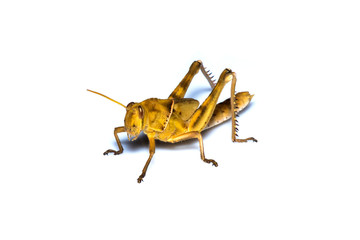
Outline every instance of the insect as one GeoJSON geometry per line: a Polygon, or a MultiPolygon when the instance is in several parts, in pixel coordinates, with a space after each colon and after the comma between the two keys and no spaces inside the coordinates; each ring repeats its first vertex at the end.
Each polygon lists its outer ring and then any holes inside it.
{"type": "Polygon", "coordinates": [[[172,92],[167,99],[150,98],[138,103],[131,102],[126,106],[100,93],[91,90],[87,90],[100,95],[120,105],[126,109],[126,113],[124,121],[124,126],[114,128],[114,134],[119,150],[115,150],[109,149],[102,154],[107,155],[112,152],[116,155],[123,153],[123,148],[118,136],[119,133],[126,132],[129,141],[133,141],[138,138],[139,134],[144,131],[149,140],[149,156],[140,176],[138,177],[137,182],[141,183],[146,174],[148,167],[155,152],[155,140],[166,142],[174,143],[190,139],[197,139],[199,142],[201,159],[206,163],[210,163],[217,168],[218,164],[215,160],[205,158],[203,141],[201,133],[204,130],[219,124],[231,118],[232,122],[232,129],[231,136],[233,142],[246,142],[250,140],[257,142],[255,138],[251,137],[244,139],[238,139],[237,128],[238,122],[236,119],[237,114],[249,104],[253,96],[246,92],[240,92],[235,94],[236,74],[227,68],[220,75],[218,81],[215,81],[211,72],[204,67],[201,60],[193,62],[184,78],[172,92]],[[200,70],[208,81],[212,89],[211,93],[200,106],[197,100],[190,98],[183,98],[193,78],[200,70]],[[223,102],[217,105],[218,98],[224,87],[231,80],[231,97],[223,102]]]}

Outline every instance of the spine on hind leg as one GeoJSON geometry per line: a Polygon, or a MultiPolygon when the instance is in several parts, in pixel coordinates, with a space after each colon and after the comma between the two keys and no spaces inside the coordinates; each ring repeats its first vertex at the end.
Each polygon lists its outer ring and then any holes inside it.
{"type": "MultiPolygon", "coordinates": [[[[215,109],[211,118],[205,129],[207,129],[222,123],[223,122],[231,118],[231,111],[230,98],[216,105],[215,109]]],[[[251,100],[254,95],[250,95],[249,92],[240,92],[235,95],[235,108],[236,114],[243,110],[249,104],[251,100]]]]}

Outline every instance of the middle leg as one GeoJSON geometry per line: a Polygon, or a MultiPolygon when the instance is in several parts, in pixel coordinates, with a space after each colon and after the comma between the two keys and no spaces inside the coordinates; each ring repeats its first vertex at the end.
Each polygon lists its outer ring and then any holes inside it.
{"type": "Polygon", "coordinates": [[[189,132],[178,135],[171,138],[168,141],[173,143],[182,141],[190,139],[197,138],[199,142],[200,148],[200,155],[202,160],[207,163],[212,163],[216,168],[218,165],[218,163],[214,160],[205,158],[203,143],[203,141],[201,133],[194,131],[190,132],[189,132]]]}

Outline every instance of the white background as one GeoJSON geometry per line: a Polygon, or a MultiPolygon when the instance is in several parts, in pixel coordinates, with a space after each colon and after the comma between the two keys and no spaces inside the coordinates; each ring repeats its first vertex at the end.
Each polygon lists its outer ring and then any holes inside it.
{"type": "MultiPolygon", "coordinates": [[[[359,7],[356,1],[183,1],[73,1],[2,1],[0,5],[1,155],[0,166],[0,239],[360,239],[360,210],[359,115],[359,68],[360,60],[359,7]],[[102,151],[117,147],[113,135],[113,128],[123,125],[125,109],[99,96],[86,92],[87,88],[101,92],[125,104],[153,97],[166,98],[186,73],[191,63],[199,58],[217,77],[226,66],[238,74],[237,90],[255,93],[251,106],[239,117],[241,137],[257,137],[258,143],[231,143],[231,124],[227,123],[204,133],[205,155],[218,161],[220,167],[216,168],[200,161],[198,142],[194,141],[177,144],[158,143],[155,154],[143,183],[139,185],[136,181],[148,157],[148,143],[145,136],[130,144],[124,134],[120,135],[125,150],[121,156],[103,156],[102,151]]],[[[188,97],[205,98],[210,89],[204,77],[198,74],[190,87],[188,97]]],[[[229,97],[228,85],[219,100],[229,97]]]]}

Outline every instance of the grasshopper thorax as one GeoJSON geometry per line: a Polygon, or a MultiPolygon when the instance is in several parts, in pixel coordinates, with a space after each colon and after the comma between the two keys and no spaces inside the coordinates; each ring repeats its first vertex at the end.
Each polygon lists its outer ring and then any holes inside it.
{"type": "Polygon", "coordinates": [[[132,102],[127,105],[126,109],[126,113],[124,121],[125,129],[126,130],[129,141],[134,141],[132,140],[138,139],[137,138],[143,129],[143,125],[144,113],[143,107],[138,103],[137,103],[132,102]]]}

